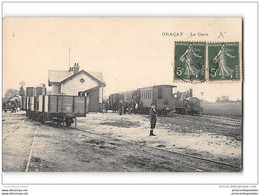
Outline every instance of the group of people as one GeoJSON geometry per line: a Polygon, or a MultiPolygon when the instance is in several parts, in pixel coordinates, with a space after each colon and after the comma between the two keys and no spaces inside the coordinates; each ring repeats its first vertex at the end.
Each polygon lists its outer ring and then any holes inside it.
{"type": "Polygon", "coordinates": [[[137,113],[142,113],[140,112],[143,108],[143,104],[141,100],[139,103],[135,102],[129,102],[121,100],[120,100],[117,106],[117,109],[120,115],[122,114],[126,114],[126,113],[130,114],[132,113],[136,114],[137,113]]]}
{"type": "Polygon", "coordinates": [[[18,108],[19,108],[18,104],[15,102],[5,102],[4,100],[3,104],[2,109],[3,107],[3,110],[5,113],[9,110],[12,112],[10,113],[14,113],[18,112],[18,108]]]}
{"type": "MultiPolygon", "coordinates": [[[[143,107],[143,103],[141,99],[138,103],[136,102],[130,101],[130,102],[122,100],[120,100],[117,102],[112,103],[112,107],[113,112],[117,112],[117,110],[120,115],[122,114],[126,114],[126,113],[130,114],[132,113],[137,114],[135,113],[140,113],[142,114],[143,107]]],[[[106,101],[104,105],[106,112],[111,108],[109,105],[109,101],[106,101]]]]}

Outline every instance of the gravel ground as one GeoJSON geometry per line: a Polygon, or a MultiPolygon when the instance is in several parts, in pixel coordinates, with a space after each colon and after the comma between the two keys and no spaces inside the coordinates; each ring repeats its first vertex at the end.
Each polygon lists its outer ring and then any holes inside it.
{"type": "Polygon", "coordinates": [[[156,137],[149,137],[149,120],[148,116],[131,114],[121,115],[114,113],[93,113],[89,114],[84,118],[78,118],[77,129],[73,125],[69,128],[58,128],[48,125],[44,125],[26,118],[24,111],[13,114],[9,113],[3,113],[3,131],[2,135],[3,139],[3,171],[8,172],[22,172],[26,171],[33,172],[98,172],[102,171],[107,172],[133,172],[145,172],[149,171],[158,172],[183,172],[206,171],[215,171],[217,172],[238,171],[242,170],[233,167],[214,163],[181,154],[186,154],[227,163],[241,167],[242,125],[242,119],[234,119],[216,116],[192,116],[174,115],[170,117],[159,117],[155,131],[156,137]]]}

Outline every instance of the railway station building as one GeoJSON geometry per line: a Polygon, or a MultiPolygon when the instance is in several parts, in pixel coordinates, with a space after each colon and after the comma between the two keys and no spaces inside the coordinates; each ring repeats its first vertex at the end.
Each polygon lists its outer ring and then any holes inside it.
{"type": "Polygon", "coordinates": [[[13,101],[17,101],[20,102],[21,100],[21,96],[19,95],[15,95],[11,97],[6,101],[12,102],[11,101],[15,102],[13,101]]]}
{"type": "Polygon", "coordinates": [[[92,112],[96,112],[101,111],[102,106],[103,102],[103,88],[106,86],[101,72],[88,72],[84,70],[79,70],[79,66],[76,62],[73,67],[70,67],[69,71],[57,70],[49,70],[48,77],[48,85],[52,88],[51,95],[76,95],[74,96],[82,95],[87,96],[87,111],[92,112]]]}

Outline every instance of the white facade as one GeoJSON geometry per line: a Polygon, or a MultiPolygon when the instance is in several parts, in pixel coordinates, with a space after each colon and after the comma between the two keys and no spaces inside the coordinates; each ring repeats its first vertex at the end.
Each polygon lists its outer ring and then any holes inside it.
{"type": "Polygon", "coordinates": [[[65,95],[78,95],[78,92],[85,91],[85,90],[93,88],[99,86],[98,82],[93,79],[89,76],[85,74],[83,72],[77,75],[76,75],[69,80],[61,84],[61,89],[60,93],[64,94],[65,95]]]}
{"type": "Polygon", "coordinates": [[[53,84],[52,87],[52,95],[57,95],[61,94],[61,89],[59,84],[53,84]]]}

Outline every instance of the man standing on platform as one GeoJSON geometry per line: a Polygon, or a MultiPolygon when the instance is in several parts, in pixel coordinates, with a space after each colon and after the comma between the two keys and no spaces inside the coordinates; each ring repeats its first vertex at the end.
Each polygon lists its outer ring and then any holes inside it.
{"type": "Polygon", "coordinates": [[[157,135],[153,134],[153,129],[155,128],[157,119],[157,113],[155,109],[155,104],[153,103],[151,104],[150,115],[150,129],[151,127],[150,132],[150,136],[155,136],[157,135]]]}

